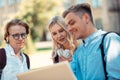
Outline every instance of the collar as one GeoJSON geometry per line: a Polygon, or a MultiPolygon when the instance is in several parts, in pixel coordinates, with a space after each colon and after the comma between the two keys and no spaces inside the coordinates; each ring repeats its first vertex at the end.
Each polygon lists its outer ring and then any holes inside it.
{"type": "Polygon", "coordinates": [[[83,43],[86,47],[87,45],[87,44],[94,40],[96,37],[100,36],[100,35],[105,33],[105,31],[99,30],[97,30],[97,31],[93,33],[85,39],[84,38],[83,43]]]}
{"type": "MultiPolygon", "coordinates": [[[[5,49],[7,52],[8,53],[11,55],[15,55],[15,54],[14,50],[10,44],[9,43],[5,49]]],[[[22,53],[22,52],[21,51],[21,53],[22,53]]]]}

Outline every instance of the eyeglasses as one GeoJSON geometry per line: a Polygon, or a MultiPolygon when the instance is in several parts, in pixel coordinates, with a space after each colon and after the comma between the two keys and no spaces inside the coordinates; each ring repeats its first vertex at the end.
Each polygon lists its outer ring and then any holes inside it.
{"type": "Polygon", "coordinates": [[[22,39],[23,39],[27,38],[27,34],[26,33],[23,33],[19,34],[12,34],[11,36],[16,40],[20,39],[20,35],[22,39]]]}

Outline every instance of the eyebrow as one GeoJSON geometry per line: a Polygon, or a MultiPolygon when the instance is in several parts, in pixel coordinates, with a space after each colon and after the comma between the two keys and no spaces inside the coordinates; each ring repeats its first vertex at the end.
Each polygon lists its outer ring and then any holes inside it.
{"type": "Polygon", "coordinates": [[[14,34],[28,34],[25,32],[21,32],[23,33],[11,33],[14,34]]]}
{"type": "Polygon", "coordinates": [[[72,19],[67,23],[70,24],[73,20],[72,19]]]}

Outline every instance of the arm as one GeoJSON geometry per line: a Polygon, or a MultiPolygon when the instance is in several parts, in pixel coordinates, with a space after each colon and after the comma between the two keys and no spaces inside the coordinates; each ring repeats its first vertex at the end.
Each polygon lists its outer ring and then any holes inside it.
{"type": "Polygon", "coordinates": [[[106,57],[105,55],[106,63],[106,69],[108,74],[107,77],[108,75],[108,80],[116,80],[120,79],[120,36],[119,36],[114,33],[112,33],[108,34],[105,38],[104,45],[104,50],[106,57]]]}
{"type": "Polygon", "coordinates": [[[76,73],[77,61],[77,53],[79,52],[75,51],[74,56],[73,54],[72,61],[70,63],[71,68],[74,74],[76,75],[78,73],[76,73]]]}

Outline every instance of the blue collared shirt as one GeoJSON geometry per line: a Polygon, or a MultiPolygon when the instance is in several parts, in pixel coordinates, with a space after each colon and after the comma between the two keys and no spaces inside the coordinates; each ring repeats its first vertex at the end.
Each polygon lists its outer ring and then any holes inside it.
{"type": "Polygon", "coordinates": [[[13,48],[9,45],[5,48],[7,59],[6,66],[4,68],[2,73],[1,80],[19,80],[17,78],[17,74],[20,73],[27,71],[28,71],[26,59],[25,55],[22,53],[23,61],[22,61],[16,56],[15,55],[13,48]]]}
{"type": "MultiPolygon", "coordinates": [[[[73,71],[77,78],[77,80],[105,80],[105,76],[104,71],[102,60],[101,53],[100,43],[101,43],[103,37],[104,31],[98,30],[83,41],[83,45],[82,43],[75,52],[74,57],[73,55],[73,59],[70,64],[73,71]]],[[[107,73],[108,79],[109,80],[120,80],[120,37],[114,33],[110,33],[105,37],[104,42],[104,49],[105,55],[104,59],[106,60],[106,68],[108,75],[107,73]]]]}

